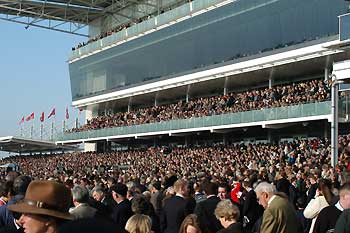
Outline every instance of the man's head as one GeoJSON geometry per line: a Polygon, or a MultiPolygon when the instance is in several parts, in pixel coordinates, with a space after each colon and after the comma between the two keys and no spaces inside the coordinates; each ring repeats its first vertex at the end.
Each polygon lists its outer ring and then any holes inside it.
{"type": "Polygon", "coordinates": [[[227,198],[229,194],[229,187],[227,183],[220,183],[218,187],[218,197],[222,200],[227,199],[227,198]]]}
{"type": "Polygon", "coordinates": [[[341,206],[345,209],[349,209],[350,207],[350,183],[344,183],[346,184],[342,185],[339,191],[340,199],[339,201],[341,206]]]}
{"type": "Polygon", "coordinates": [[[175,189],[176,194],[179,194],[184,196],[187,197],[189,193],[189,190],[187,181],[180,179],[176,181],[173,186],[174,186],[174,191],[175,189]]]}
{"type": "Polygon", "coordinates": [[[125,199],[126,199],[127,194],[128,190],[128,188],[125,184],[119,183],[117,183],[111,187],[113,199],[117,202],[119,202],[125,199]]]}
{"type": "Polygon", "coordinates": [[[209,195],[213,195],[217,196],[218,192],[218,187],[217,183],[211,182],[204,182],[203,184],[203,188],[206,195],[209,196],[209,195]]]}
{"type": "Polygon", "coordinates": [[[96,186],[92,191],[92,196],[96,201],[101,202],[105,196],[105,193],[102,187],[100,186],[96,186]]]}
{"type": "Polygon", "coordinates": [[[268,205],[268,202],[273,195],[275,194],[276,190],[275,186],[269,183],[265,182],[261,182],[255,189],[260,206],[261,205],[266,209],[268,205]]]}
{"type": "Polygon", "coordinates": [[[21,176],[17,176],[19,177],[15,178],[13,185],[13,195],[23,195],[25,194],[30,182],[31,182],[31,178],[29,176],[25,176],[23,175],[21,176]]]}
{"type": "Polygon", "coordinates": [[[80,203],[87,203],[89,199],[89,193],[87,189],[83,186],[81,185],[77,185],[73,187],[72,192],[73,201],[74,205],[78,205],[80,203]]]}

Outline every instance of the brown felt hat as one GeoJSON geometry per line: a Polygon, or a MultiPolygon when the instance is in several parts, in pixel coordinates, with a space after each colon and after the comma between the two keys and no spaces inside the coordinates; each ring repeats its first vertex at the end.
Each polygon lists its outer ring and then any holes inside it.
{"type": "Polygon", "coordinates": [[[69,209],[72,198],[70,190],[63,185],[54,181],[32,181],[29,185],[25,195],[24,199],[13,205],[9,205],[8,209],[15,212],[51,216],[58,218],[72,220],[73,216],[68,213],[69,209]]]}

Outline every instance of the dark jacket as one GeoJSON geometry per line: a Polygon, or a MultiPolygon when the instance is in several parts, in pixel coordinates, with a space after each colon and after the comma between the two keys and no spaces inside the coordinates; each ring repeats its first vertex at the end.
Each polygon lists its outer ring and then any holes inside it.
{"type": "Polygon", "coordinates": [[[161,218],[161,229],[163,233],[178,233],[182,222],[188,214],[191,214],[191,211],[189,211],[187,205],[188,205],[187,200],[179,196],[174,196],[164,201],[164,209],[161,218]]]}
{"type": "Polygon", "coordinates": [[[13,213],[8,210],[7,206],[9,205],[16,204],[16,203],[24,198],[24,195],[20,194],[13,197],[11,199],[7,205],[4,205],[0,207],[0,228],[6,227],[10,233],[10,231],[16,232],[17,229],[14,223],[15,220],[14,215],[15,214],[19,215],[15,218],[19,219],[20,215],[21,214],[13,213]]]}
{"type": "Polygon", "coordinates": [[[131,209],[131,204],[129,200],[127,199],[125,199],[114,207],[112,214],[112,218],[113,222],[117,224],[117,231],[118,233],[122,233],[125,232],[125,226],[127,221],[133,214],[132,210],[131,209]]]}
{"type": "Polygon", "coordinates": [[[244,228],[248,231],[252,229],[256,221],[261,217],[262,217],[264,210],[262,206],[258,204],[258,202],[256,194],[254,190],[251,190],[246,194],[245,199],[243,204],[242,217],[244,219],[245,215],[248,220],[246,220],[247,222],[244,228]]]}
{"type": "Polygon", "coordinates": [[[214,233],[222,229],[222,227],[219,221],[216,217],[214,213],[215,209],[220,200],[221,199],[215,196],[211,196],[205,200],[198,203],[196,207],[194,212],[198,217],[199,225],[203,233],[214,233]]]}
{"type": "Polygon", "coordinates": [[[234,223],[230,225],[226,228],[222,229],[219,231],[217,232],[220,233],[239,233],[243,232],[241,230],[241,224],[239,223],[234,223]]]}
{"type": "Polygon", "coordinates": [[[335,230],[336,233],[348,233],[350,229],[350,209],[347,209],[343,211],[343,212],[339,217],[336,223],[335,230]]]}
{"type": "Polygon", "coordinates": [[[343,211],[339,210],[336,206],[329,206],[322,209],[317,218],[315,223],[313,233],[326,233],[328,230],[333,229],[334,229],[337,221],[342,212],[343,211]]]}

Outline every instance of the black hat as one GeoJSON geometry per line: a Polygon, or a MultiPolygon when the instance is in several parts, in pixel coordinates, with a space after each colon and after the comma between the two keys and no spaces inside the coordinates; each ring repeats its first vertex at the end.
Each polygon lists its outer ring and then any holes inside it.
{"type": "Polygon", "coordinates": [[[117,184],[111,187],[111,190],[120,195],[126,197],[128,189],[126,185],[121,183],[117,183],[117,184]]]}

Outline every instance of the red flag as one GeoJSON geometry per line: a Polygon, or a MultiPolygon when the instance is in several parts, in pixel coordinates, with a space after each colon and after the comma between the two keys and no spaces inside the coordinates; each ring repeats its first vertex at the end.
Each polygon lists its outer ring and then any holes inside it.
{"type": "Polygon", "coordinates": [[[48,114],[48,119],[52,116],[56,115],[55,114],[55,109],[54,107],[49,115],[48,114]]]}
{"type": "Polygon", "coordinates": [[[23,116],[20,122],[19,123],[19,124],[23,124],[24,122],[24,116],[23,116]]]}
{"type": "Polygon", "coordinates": [[[45,120],[44,116],[44,112],[43,111],[40,117],[40,121],[43,122],[44,122],[44,118],[45,120]]]}
{"type": "Polygon", "coordinates": [[[68,106],[66,109],[66,119],[68,120],[69,119],[69,115],[68,106]]]}
{"type": "Polygon", "coordinates": [[[34,112],[32,112],[28,117],[27,115],[26,121],[29,121],[34,119],[34,112]]]}

